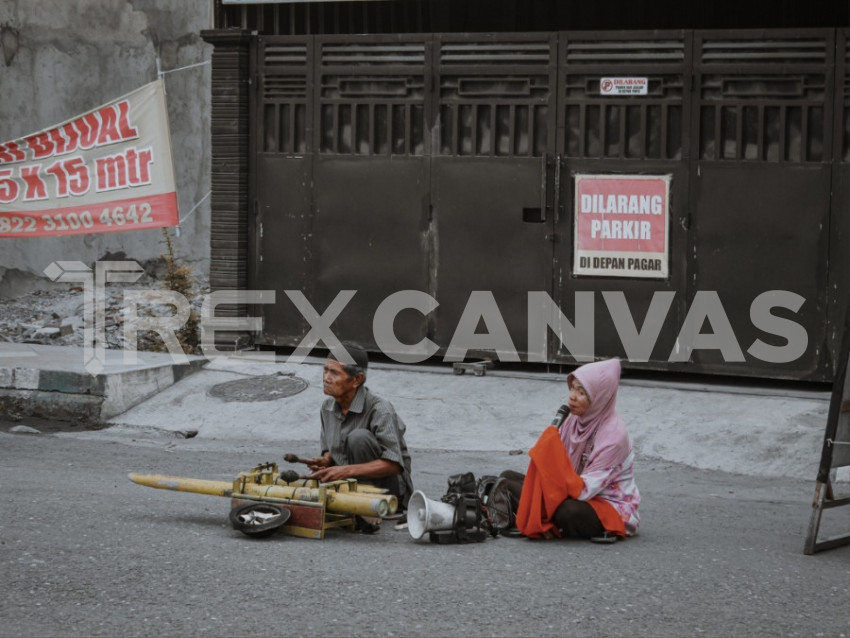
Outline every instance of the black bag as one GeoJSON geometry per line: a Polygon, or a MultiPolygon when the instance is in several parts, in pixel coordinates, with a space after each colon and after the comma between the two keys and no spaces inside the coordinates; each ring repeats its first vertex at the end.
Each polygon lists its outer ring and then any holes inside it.
{"type": "Polygon", "coordinates": [[[478,497],[485,509],[489,525],[494,536],[503,531],[514,526],[517,505],[508,489],[506,478],[488,475],[483,477],[478,481],[477,490],[478,497]]]}
{"type": "Polygon", "coordinates": [[[474,474],[469,472],[449,476],[447,493],[442,497],[442,501],[456,506],[475,500],[476,522],[469,521],[469,526],[485,527],[492,536],[497,536],[501,531],[513,527],[515,518],[516,506],[508,489],[506,479],[497,476],[487,475],[476,481],[474,474]]]}

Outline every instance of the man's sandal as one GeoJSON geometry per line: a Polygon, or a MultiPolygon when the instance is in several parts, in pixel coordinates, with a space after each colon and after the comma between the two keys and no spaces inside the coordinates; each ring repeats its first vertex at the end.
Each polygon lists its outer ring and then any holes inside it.
{"type": "Polygon", "coordinates": [[[359,516],[355,516],[355,531],[362,534],[374,534],[380,530],[380,519],[378,518],[359,516]]]}

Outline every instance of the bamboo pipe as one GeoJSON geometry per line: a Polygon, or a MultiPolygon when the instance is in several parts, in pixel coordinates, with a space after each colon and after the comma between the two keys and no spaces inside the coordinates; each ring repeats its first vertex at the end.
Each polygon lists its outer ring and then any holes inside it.
{"type": "MultiPolygon", "coordinates": [[[[237,498],[243,493],[261,498],[266,496],[271,498],[318,502],[320,498],[319,489],[306,487],[296,487],[281,485],[265,485],[246,483],[241,487],[243,491],[235,490],[233,482],[160,475],[147,475],[131,473],[127,476],[135,483],[153,488],[196,493],[224,497],[237,498]]],[[[398,505],[395,495],[386,494],[349,492],[338,492],[332,489],[325,489],[326,510],[333,513],[384,517],[396,511],[398,505]]]]}

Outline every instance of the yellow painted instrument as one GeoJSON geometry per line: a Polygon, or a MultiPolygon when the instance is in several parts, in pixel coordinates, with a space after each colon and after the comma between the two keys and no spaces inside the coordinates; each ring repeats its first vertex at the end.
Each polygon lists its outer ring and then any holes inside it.
{"type": "Polygon", "coordinates": [[[353,479],[324,483],[304,478],[288,481],[281,478],[276,463],[267,463],[256,466],[247,472],[240,472],[232,482],[150,474],[129,473],[128,477],[135,483],[149,487],[232,498],[232,509],[247,510],[236,520],[231,516],[234,526],[247,534],[256,535],[279,528],[283,532],[302,537],[323,538],[325,530],[334,527],[354,528],[356,516],[381,518],[395,513],[399,503],[395,496],[372,486],[361,484],[353,479]],[[268,504],[265,509],[247,507],[252,503],[268,504]],[[278,516],[276,526],[274,519],[277,512],[278,516]],[[256,529],[251,528],[251,523],[256,524],[256,529]]]}

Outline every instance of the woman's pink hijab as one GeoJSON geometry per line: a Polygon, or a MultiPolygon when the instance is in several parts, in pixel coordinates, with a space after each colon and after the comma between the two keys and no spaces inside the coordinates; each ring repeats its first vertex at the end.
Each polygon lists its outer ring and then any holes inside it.
{"type": "Polygon", "coordinates": [[[576,378],[585,389],[590,401],[589,409],[581,417],[569,415],[560,428],[560,435],[575,470],[580,473],[614,467],[622,464],[631,450],[631,444],[624,424],[615,407],[621,368],[618,358],[583,365],[568,375],[568,385],[576,378]],[[581,467],[582,456],[587,450],[588,454],[585,464],[581,467]],[[592,441],[592,448],[588,445],[592,441]]]}

